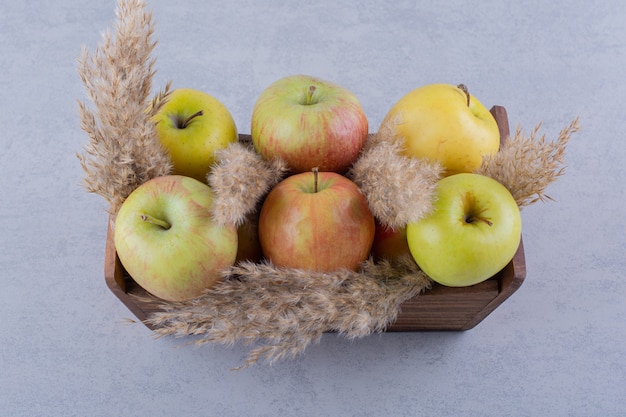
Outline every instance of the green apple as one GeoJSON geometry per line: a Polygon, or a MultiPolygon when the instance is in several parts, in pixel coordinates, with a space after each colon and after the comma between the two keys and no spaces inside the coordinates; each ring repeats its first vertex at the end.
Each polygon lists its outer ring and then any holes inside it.
{"type": "Polygon", "coordinates": [[[486,107],[479,102],[463,85],[456,86],[445,84],[430,84],[411,91],[394,104],[383,120],[381,127],[394,122],[397,136],[405,139],[405,155],[440,162],[448,175],[473,172],[480,167],[484,156],[491,155],[499,150],[500,136],[496,120],[486,107]]]}
{"type": "Polygon", "coordinates": [[[123,203],[115,218],[114,242],[120,261],[126,270],[138,284],[153,295],[168,301],[177,301],[195,298],[218,281],[222,271],[234,263],[238,247],[237,229],[234,225],[220,226],[213,221],[211,211],[215,195],[209,186],[190,177],[172,175],[153,178],[134,190],[123,203]]]}
{"type": "Polygon", "coordinates": [[[507,265],[513,257],[520,243],[521,235],[521,217],[519,208],[511,194],[502,184],[491,178],[476,174],[464,173],[446,177],[439,181],[436,187],[436,193],[433,212],[423,219],[407,225],[407,239],[410,250],[416,262],[423,271],[435,281],[443,285],[456,287],[474,285],[493,276],[507,265]]]}
{"type": "Polygon", "coordinates": [[[159,139],[170,155],[173,166],[173,174],[188,176],[206,183],[208,174],[212,165],[215,161],[215,151],[225,148],[239,139],[235,123],[229,111],[222,103],[212,96],[197,90],[182,88],[173,91],[167,101],[153,118],[159,139]]]}
{"type": "Polygon", "coordinates": [[[278,266],[328,272],[343,269],[357,270],[360,264],[368,258],[375,233],[375,222],[365,198],[356,185],[345,177],[333,172],[314,172],[301,173],[286,178],[269,193],[261,209],[259,223],[259,236],[264,256],[278,266]]]}
{"type": "Polygon", "coordinates": [[[257,152],[267,159],[282,158],[295,173],[310,171],[316,166],[321,171],[332,171],[341,173],[347,170],[356,159],[368,136],[368,121],[356,96],[345,88],[325,80],[305,75],[293,75],[278,80],[265,89],[258,98],[253,109],[251,128],[252,141],[257,152]]]}

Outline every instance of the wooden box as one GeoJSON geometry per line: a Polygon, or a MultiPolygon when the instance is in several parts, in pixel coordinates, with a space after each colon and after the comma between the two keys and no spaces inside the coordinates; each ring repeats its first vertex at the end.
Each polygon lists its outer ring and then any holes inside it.
{"type": "MultiPolygon", "coordinates": [[[[495,276],[477,285],[459,288],[446,287],[436,284],[430,289],[403,304],[397,320],[387,328],[387,331],[459,331],[471,329],[479,323],[518,289],[525,278],[525,259],[522,241],[511,262],[495,276]]],[[[124,269],[115,251],[111,222],[109,222],[106,244],[104,272],[107,286],[140,321],[145,320],[155,308],[152,304],[142,301],[142,297],[133,296],[146,296],[146,291],[135,282],[124,269]]],[[[498,124],[502,141],[509,137],[508,119],[505,108],[495,105],[491,110],[498,124]]]]}

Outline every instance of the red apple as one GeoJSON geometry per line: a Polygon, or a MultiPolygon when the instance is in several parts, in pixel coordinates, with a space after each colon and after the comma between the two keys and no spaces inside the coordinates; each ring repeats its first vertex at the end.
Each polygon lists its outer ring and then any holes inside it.
{"type": "Polygon", "coordinates": [[[186,88],[180,88],[171,92],[167,101],[160,109],[153,119],[156,124],[156,130],[159,140],[170,156],[175,174],[192,177],[202,182],[207,183],[207,176],[216,158],[215,153],[227,147],[238,140],[237,129],[233,118],[227,107],[214,97],[204,92],[186,88]]]}
{"type": "Polygon", "coordinates": [[[321,171],[345,172],[356,159],[368,136],[368,121],[356,96],[348,90],[333,83],[306,75],[295,75],[280,79],[269,86],[261,93],[255,104],[252,115],[251,130],[252,141],[257,152],[267,159],[281,157],[295,173],[311,171],[316,166],[321,171]]]}
{"type": "Polygon", "coordinates": [[[365,198],[356,185],[344,176],[331,172],[314,172],[300,173],[287,178],[281,182],[270,192],[262,206],[259,223],[259,235],[263,253],[274,265],[279,266],[329,272],[344,268],[356,271],[361,263],[368,258],[375,233],[375,222],[365,198]]]}
{"type": "Polygon", "coordinates": [[[257,262],[261,260],[263,256],[258,235],[258,215],[254,216],[251,216],[245,220],[246,221],[237,228],[238,236],[238,249],[236,258],[236,262],[246,261],[257,262]]]}
{"type": "Polygon", "coordinates": [[[376,221],[376,230],[371,252],[375,259],[386,259],[390,260],[404,256],[412,257],[407,240],[406,227],[403,227],[395,229],[382,225],[380,222],[376,221]]]}

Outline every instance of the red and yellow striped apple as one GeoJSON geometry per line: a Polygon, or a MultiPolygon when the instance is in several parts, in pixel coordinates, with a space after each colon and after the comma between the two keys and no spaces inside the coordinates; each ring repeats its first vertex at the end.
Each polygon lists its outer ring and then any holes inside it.
{"type": "Polygon", "coordinates": [[[318,172],[314,171],[297,174],[286,178],[271,190],[261,208],[259,224],[259,236],[263,252],[266,258],[278,266],[328,272],[343,269],[357,270],[360,264],[368,258],[375,232],[375,222],[365,198],[356,185],[345,177],[333,172],[318,172]]]}

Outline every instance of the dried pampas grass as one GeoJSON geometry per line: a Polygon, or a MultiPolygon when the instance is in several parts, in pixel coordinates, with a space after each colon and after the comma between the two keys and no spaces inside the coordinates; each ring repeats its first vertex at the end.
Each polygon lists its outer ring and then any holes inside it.
{"type": "Polygon", "coordinates": [[[288,169],[286,163],[280,159],[266,161],[248,144],[239,142],[231,144],[228,148],[216,152],[216,162],[213,166],[207,178],[209,184],[216,194],[213,211],[213,217],[218,224],[232,224],[241,225],[245,220],[247,216],[256,210],[261,199],[267,192],[283,178],[288,169]]]}
{"type": "Polygon", "coordinates": [[[77,155],[86,174],[83,183],[87,191],[99,194],[109,203],[111,212],[115,213],[125,199],[137,186],[154,177],[168,174],[171,170],[170,158],[157,140],[154,124],[150,120],[167,98],[169,91],[169,85],[151,101],[149,97],[155,62],[150,56],[156,43],[152,41],[154,27],[151,14],[146,11],[144,0],[120,0],[116,11],[117,21],[114,33],[104,33],[102,44],[92,53],[84,49],[78,64],[78,72],[89,98],[93,104],[93,110],[83,101],[78,103],[82,129],[89,134],[90,141],[83,153],[77,155]]]}
{"type": "Polygon", "coordinates": [[[366,197],[372,212],[382,225],[392,229],[399,229],[426,216],[432,209],[435,187],[442,174],[443,170],[439,164],[428,162],[424,160],[402,156],[403,141],[395,138],[395,123],[389,123],[382,126],[378,133],[371,135],[362,153],[349,172],[349,176],[359,187],[366,197]]]}
{"type": "Polygon", "coordinates": [[[387,261],[376,263],[370,260],[364,263],[361,272],[342,270],[331,273],[322,273],[276,267],[270,264],[243,263],[225,272],[225,280],[195,300],[173,303],[163,303],[157,306],[163,311],[151,315],[147,322],[156,327],[155,333],[159,336],[171,335],[175,336],[200,335],[197,345],[213,342],[230,346],[240,342],[244,344],[260,344],[250,352],[246,366],[263,359],[270,362],[294,357],[319,340],[324,332],[333,331],[350,338],[356,338],[382,331],[397,318],[401,303],[430,287],[431,281],[411,259],[400,258],[393,262],[387,261]]]}
{"type": "Polygon", "coordinates": [[[505,140],[501,149],[497,154],[485,158],[481,166],[476,173],[492,177],[504,185],[512,194],[520,208],[530,205],[538,201],[543,201],[551,199],[545,192],[548,186],[564,174],[564,158],[566,147],[572,135],[579,130],[579,122],[577,117],[565,128],[560,131],[558,138],[554,141],[547,141],[545,135],[539,136],[540,123],[528,136],[518,127],[513,137],[505,140]]]}

